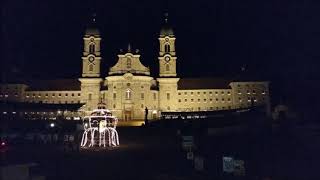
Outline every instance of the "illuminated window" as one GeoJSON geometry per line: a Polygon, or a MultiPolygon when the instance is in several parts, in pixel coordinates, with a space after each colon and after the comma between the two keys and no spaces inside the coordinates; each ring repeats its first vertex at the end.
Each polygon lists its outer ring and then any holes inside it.
{"type": "Polygon", "coordinates": [[[89,52],[90,54],[94,54],[95,50],[95,46],[94,43],[91,43],[89,46],[89,52]]]}
{"type": "Polygon", "coordinates": [[[230,95],[231,95],[230,91],[228,91],[227,94],[230,95]]]}
{"type": "Polygon", "coordinates": [[[263,89],[262,94],[266,94],[265,89],[264,91],[263,89]]]}
{"type": "Polygon", "coordinates": [[[48,94],[45,94],[45,97],[48,97],[48,94]]]}
{"type": "Polygon", "coordinates": [[[170,100],[170,93],[167,93],[167,100],[170,100]]]}
{"type": "Polygon", "coordinates": [[[93,64],[90,64],[89,67],[89,71],[93,71],[93,64]]]}
{"type": "Polygon", "coordinates": [[[251,91],[247,90],[247,94],[250,94],[250,92],[251,91]]]}
{"type": "Polygon", "coordinates": [[[170,52],[170,45],[169,44],[165,44],[165,52],[168,53],[170,52]]]}
{"type": "MultiPolygon", "coordinates": [[[[131,91],[128,89],[126,92],[126,99],[129,100],[131,99],[131,91]]],[[[114,97],[115,99],[115,96],[114,97]]]]}
{"type": "Polygon", "coordinates": [[[41,98],[41,94],[38,94],[38,97],[41,98]]]}
{"type": "Polygon", "coordinates": [[[254,94],[256,94],[256,91],[254,90],[251,92],[254,94]]]}
{"type": "Polygon", "coordinates": [[[127,68],[131,68],[131,58],[127,58],[127,68]]]}
{"type": "Polygon", "coordinates": [[[169,65],[167,63],[166,65],[166,71],[169,71],[170,69],[169,65]]]}

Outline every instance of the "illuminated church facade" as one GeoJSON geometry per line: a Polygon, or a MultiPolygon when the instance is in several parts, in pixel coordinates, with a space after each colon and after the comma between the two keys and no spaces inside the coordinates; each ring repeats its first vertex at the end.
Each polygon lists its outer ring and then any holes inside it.
{"type": "Polygon", "coordinates": [[[159,74],[157,78],[150,76],[150,69],[141,63],[139,52],[131,49],[130,44],[126,52],[118,55],[118,60],[115,65],[110,68],[106,77],[103,77],[100,70],[101,66],[101,37],[98,28],[87,28],[83,38],[82,75],[79,79],[62,79],[43,81],[26,81],[22,83],[8,83],[0,85],[0,100],[5,101],[29,103],[50,104],[83,104],[79,111],[87,113],[96,108],[99,103],[103,102],[109,110],[121,120],[139,120],[144,119],[146,108],[148,109],[148,119],[157,119],[164,112],[193,112],[214,111],[238,109],[254,106],[265,106],[267,113],[270,109],[269,84],[267,81],[241,81],[212,78],[182,78],[177,75],[176,68],[176,63],[179,59],[176,55],[175,44],[176,39],[173,30],[166,24],[161,30],[158,38],[159,44],[159,53],[158,57],[159,67],[159,74]]]}

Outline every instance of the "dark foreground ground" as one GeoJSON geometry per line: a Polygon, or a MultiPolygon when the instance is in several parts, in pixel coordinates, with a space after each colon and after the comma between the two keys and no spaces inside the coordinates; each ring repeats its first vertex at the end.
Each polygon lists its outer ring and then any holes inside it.
{"type": "Polygon", "coordinates": [[[233,129],[234,132],[230,133],[225,128],[217,129],[217,133],[214,133],[210,136],[198,134],[195,139],[198,147],[195,153],[205,157],[205,172],[195,172],[191,161],[186,160],[186,153],[181,150],[180,143],[176,134],[176,130],[168,128],[152,128],[146,129],[142,127],[120,128],[118,130],[120,137],[120,147],[103,149],[95,149],[67,150],[61,145],[39,145],[23,144],[11,147],[6,155],[5,160],[8,164],[21,163],[37,163],[38,165],[34,171],[46,176],[50,180],[86,180],[90,179],[103,180],[108,179],[112,180],[123,179],[142,179],[155,180],[168,179],[173,180],[196,179],[261,179],[265,180],[270,179],[274,180],[301,179],[320,179],[319,169],[320,155],[320,130],[314,126],[303,126],[305,127],[275,128],[269,129],[264,132],[256,131],[238,131],[233,129]],[[222,173],[222,156],[231,156],[245,161],[246,177],[234,177],[222,173]]]}
{"type": "Polygon", "coordinates": [[[78,180],[99,179],[189,179],[195,176],[190,170],[192,166],[180,152],[177,143],[177,139],[173,137],[171,132],[164,132],[145,130],[141,128],[119,128],[120,142],[120,147],[104,149],[81,149],[80,152],[67,150],[63,150],[63,146],[51,145],[19,145],[9,150],[6,159],[12,163],[17,162],[32,162],[40,164],[38,170],[50,180],[74,179],[78,180]]]}

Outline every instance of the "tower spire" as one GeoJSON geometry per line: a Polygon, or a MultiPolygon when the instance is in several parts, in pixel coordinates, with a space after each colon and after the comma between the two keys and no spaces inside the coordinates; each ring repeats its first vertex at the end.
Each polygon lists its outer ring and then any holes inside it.
{"type": "Polygon", "coordinates": [[[166,13],[165,11],[164,16],[165,23],[168,23],[168,17],[169,15],[167,11],[166,13]]]}
{"type": "Polygon", "coordinates": [[[128,43],[128,52],[131,52],[131,45],[132,44],[128,43]]]}

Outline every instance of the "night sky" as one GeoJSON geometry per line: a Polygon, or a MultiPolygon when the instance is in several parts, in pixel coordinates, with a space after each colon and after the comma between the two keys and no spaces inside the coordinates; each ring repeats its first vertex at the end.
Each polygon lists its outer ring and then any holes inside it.
{"type": "Polygon", "coordinates": [[[246,67],[246,73],[255,78],[271,81],[274,102],[284,101],[301,106],[310,105],[315,108],[315,94],[319,92],[318,80],[320,76],[317,72],[320,62],[320,1],[286,0],[250,1],[228,0],[221,1],[207,0],[162,1],[140,0],[135,1],[123,0],[112,1],[54,0],[3,0],[1,7],[1,44],[2,80],[11,77],[36,78],[76,78],[81,76],[81,59],[83,44],[82,39],[85,28],[88,23],[92,13],[97,13],[97,23],[102,35],[103,75],[116,62],[119,49],[125,49],[130,41],[133,48],[140,50],[143,64],[150,67],[154,76],[158,75],[158,36],[163,20],[163,12],[169,12],[169,21],[173,28],[176,36],[176,48],[178,59],[178,76],[183,77],[203,77],[208,76],[231,77],[238,76],[242,67],[246,67]]]}

